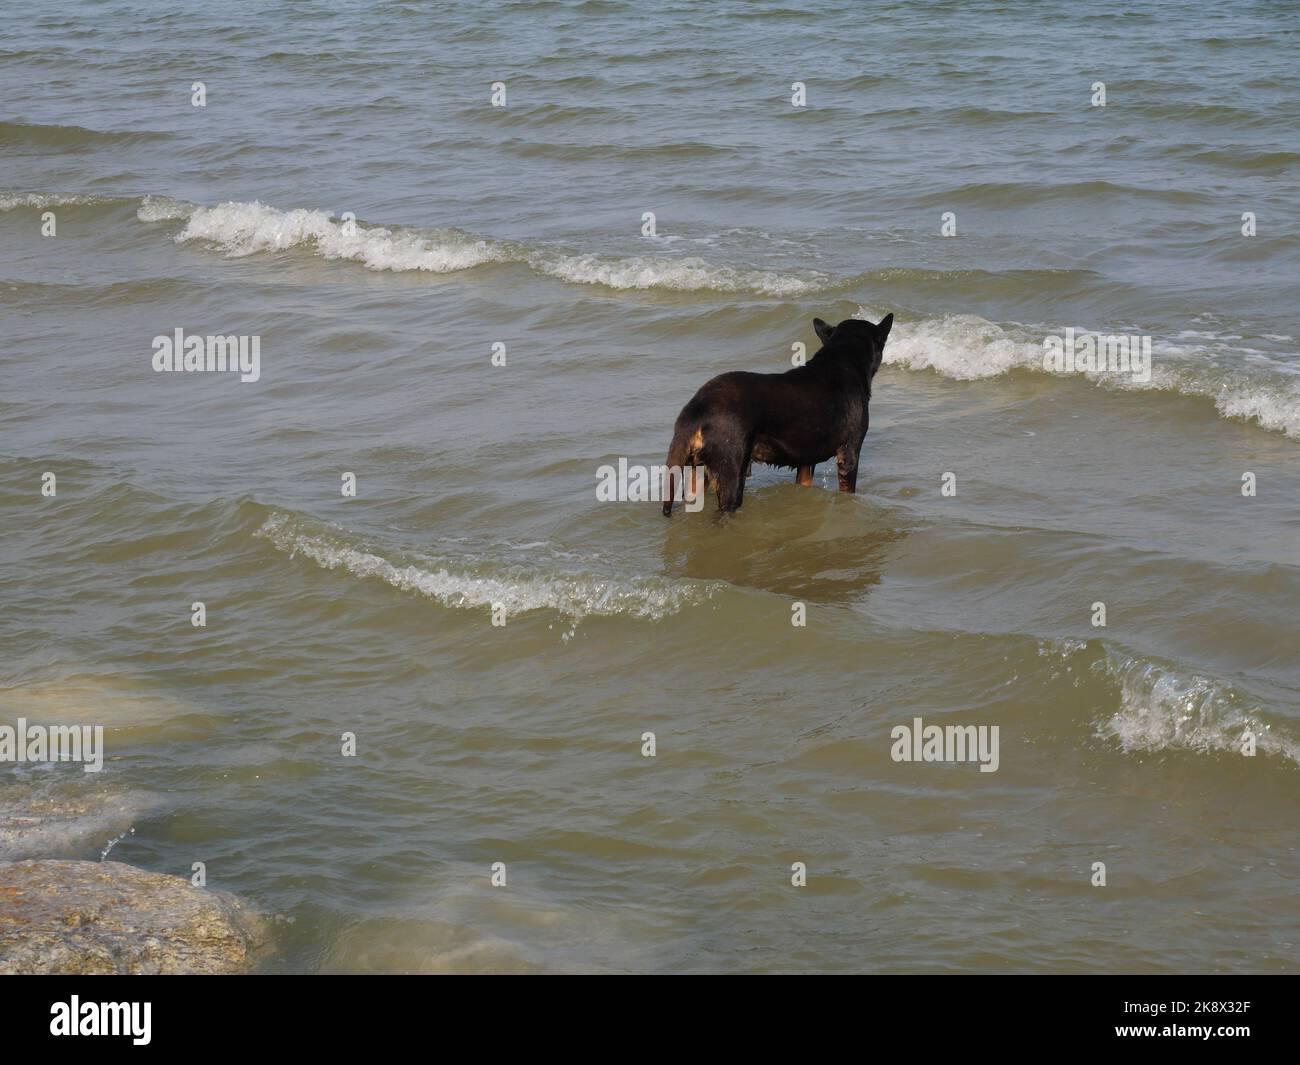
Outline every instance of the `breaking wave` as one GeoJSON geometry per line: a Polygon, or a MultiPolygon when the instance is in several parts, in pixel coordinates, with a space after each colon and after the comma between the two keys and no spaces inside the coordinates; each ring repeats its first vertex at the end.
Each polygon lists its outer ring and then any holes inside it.
{"type": "Polygon", "coordinates": [[[1097,665],[1119,688],[1120,708],[1099,724],[1099,735],[1116,740],[1125,752],[1183,750],[1204,753],[1222,752],[1240,755],[1246,732],[1254,735],[1258,752],[1279,757],[1296,766],[1300,766],[1300,741],[1262,719],[1249,700],[1229,686],[1206,675],[1111,651],[1097,665]]]}
{"type": "Polygon", "coordinates": [[[493,565],[470,559],[398,562],[348,542],[343,536],[285,512],[273,512],[253,535],[292,557],[301,556],[328,570],[340,570],[358,578],[379,580],[401,591],[416,593],[451,608],[488,609],[500,603],[509,615],[540,610],[551,610],[577,620],[594,615],[631,617],[656,620],[708,599],[715,589],[709,583],[650,577],[621,577],[493,565]]]}
{"type": "MultiPolygon", "coordinates": [[[[1153,390],[1211,399],[1222,417],[1256,422],[1260,426],[1300,440],[1300,376],[1264,366],[1228,369],[1211,360],[1236,355],[1241,363],[1258,352],[1208,340],[1200,345],[1153,340],[1150,381],[1138,381],[1128,374],[1094,373],[1083,375],[1099,386],[1125,390],[1153,390]]],[[[1033,330],[1026,326],[1004,327],[974,315],[952,315],[897,323],[891,332],[884,359],[885,363],[915,371],[932,371],[950,379],[966,381],[992,378],[1015,370],[1050,373],[1043,365],[1043,337],[1049,330],[1033,330]]],[[[881,315],[862,307],[862,315],[876,321],[881,315]]]]}
{"type": "Polygon", "coordinates": [[[816,291],[828,283],[820,274],[806,277],[708,263],[702,259],[647,256],[618,257],[578,254],[532,247],[522,242],[481,237],[451,228],[436,229],[390,228],[343,221],[324,211],[301,209],[285,211],[259,203],[226,202],[212,207],[186,207],[177,201],[143,203],[137,215],[145,222],[185,217],[187,224],[175,239],[180,243],[201,240],[235,258],[262,252],[304,248],[325,259],[354,261],[372,270],[451,273],[489,264],[518,263],[536,272],[572,283],[598,285],[616,289],[656,289],[789,296],[816,291]]]}
{"type": "MultiPolygon", "coordinates": [[[[300,248],[325,259],[354,262],[376,271],[422,271],[444,275],[493,264],[521,264],[534,272],[569,283],[602,286],[611,289],[717,293],[796,298],[894,278],[908,271],[889,270],[838,279],[813,271],[797,274],[707,262],[701,258],[646,255],[621,257],[582,253],[477,235],[454,229],[389,228],[345,221],[319,209],[282,210],[257,202],[228,202],[208,207],[151,194],[136,201],[90,196],[0,192],[0,211],[23,207],[138,203],[137,218],[145,223],[185,222],[174,240],[206,244],[233,258],[300,248]]],[[[1159,391],[1212,400],[1222,417],[1251,422],[1300,440],[1300,377],[1268,359],[1266,353],[1200,334],[1170,340],[1154,339],[1150,380],[1140,382],[1127,374],[1097,373],[1086,375],[1099,387],[1159,391]]],[[[1042,340],[1047,327],[996,323],[970,313],[899,320],[885,352],[886,364],[965,381],[991,378],[1016,370],[1044,373],[1042,340]]],[[[860,307],[866,317],[880,316],[860,307]]]]}

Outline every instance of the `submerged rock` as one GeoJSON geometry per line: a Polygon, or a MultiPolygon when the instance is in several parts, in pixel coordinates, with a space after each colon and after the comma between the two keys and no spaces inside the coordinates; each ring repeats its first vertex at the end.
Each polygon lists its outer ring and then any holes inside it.
{"type": "Polygon", "coordinates": [[[265,922],[233,895],[194,887],[183,877],[148,872],[121,863],[59,860],[0,861],[0,974],[223,974],[247,971],[266,942],[265,922]]]}
{"type": "Polygon", "coordinates": [[[141,819],[156,814],[164,805],[160,797],[140,793],[66,788],[57,791],[37,786],[46,782],[31,776],[26,789],[13,782],[0,791],[0,861],[15,861],[28,858],[69,858],[98,856],[141,819]]]}

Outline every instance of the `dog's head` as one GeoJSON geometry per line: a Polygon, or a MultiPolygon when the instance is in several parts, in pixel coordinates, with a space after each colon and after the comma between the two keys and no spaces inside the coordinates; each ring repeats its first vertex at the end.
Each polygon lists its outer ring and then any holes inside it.
{"type": "Polygon", "coordinates": [[[841,350],[860,360],[867,370],[869,378],[874,376],[882,362],[884,345],[893,323],[893,313],[887,315],[877,325],[861,319],[846,319],[834,327],[817,317],[813,321],[814,329],[825,349],[841,350]]]}

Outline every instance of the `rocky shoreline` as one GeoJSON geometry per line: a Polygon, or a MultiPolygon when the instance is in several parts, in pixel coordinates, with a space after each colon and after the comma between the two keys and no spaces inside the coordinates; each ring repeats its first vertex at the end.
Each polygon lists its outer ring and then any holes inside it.
{"type": "Polygon", "coordinates": [[[84,860],[85,855],[106,850],[113,835],[126,832],[137,816],[156,807],[152,800],[101,793],[56,798],[31,794],[20,797],[11,793],[0,799],[0,975],[31,974],[85,975],[102,974],[230,974],[250,971],[268,944],[267,922],[244,902],[225,892],[193,887],[185,877],[151,872],[112,860],[84,860]]]}
{"type": "Polygon", "coordinates": [[[238,899],[227,893],[192,887],[183,877],[148,872],[119,862],[43,859],[0,862],[0,974],[82,975],[109,974],[228,974],[248,971],[266,940],[264,922],[238,899]]]}

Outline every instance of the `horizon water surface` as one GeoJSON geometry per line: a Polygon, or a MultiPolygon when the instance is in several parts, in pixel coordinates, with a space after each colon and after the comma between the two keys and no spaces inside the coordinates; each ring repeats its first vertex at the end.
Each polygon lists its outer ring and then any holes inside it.
{"type": "Polygon", "coordinates": [[[241,8],[53,0],[0,24],[0,524],[0,720],[105,726],[105,766],[0,764],[0,857],[111,858],[188,878],[192,865],[273,919],[272,972],[1300,972],[1300,667],[1300,266],[1297,23],[1293,4],[941,3],[900,4],[292,3],[241,8]],[[601,465],[663,462],[676,413],[705,379],[728,370],[782,371],[798,343],[817,350],[811,321],[894,314],[854,495],[839,494],[829,463],[802,489],[788,471],[756,465],[740,512],[660,515],[657,504],[597,501],[601,465]],[[893,761],[891,731],[914,722],[999,729],[998,767],[893,761]],[[259,375],[154,372],[154,340],[176,331],[259,338],[259,375]],[[1150,375],[1044,370],[1044,340],[1067,333],[1149,337],[1150,375]],[[38,832],[14,829],[34,808],[78,811],[38,832]]]}

